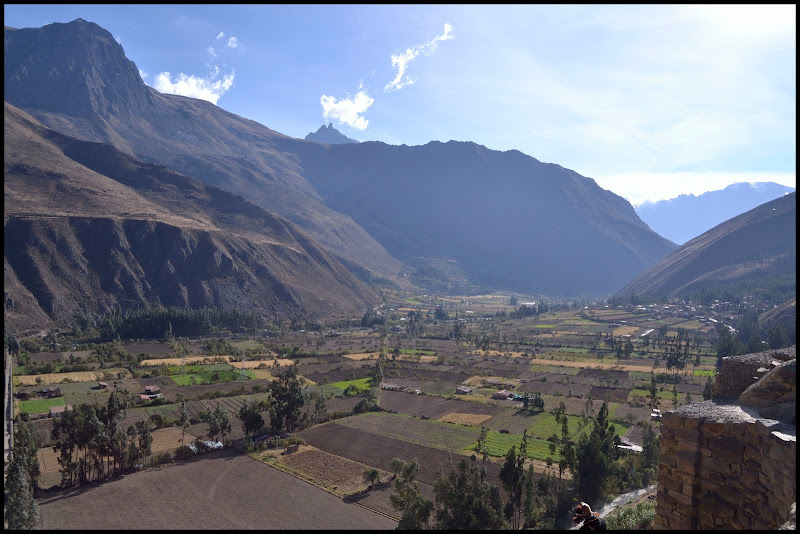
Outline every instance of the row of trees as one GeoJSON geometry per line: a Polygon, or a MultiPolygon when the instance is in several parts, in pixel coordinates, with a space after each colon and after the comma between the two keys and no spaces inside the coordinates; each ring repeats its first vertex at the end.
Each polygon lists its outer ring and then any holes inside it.
{"type": "Polygon", "coordinates": [[[101,339],[108,341],[118,338],[124,339],[159,338],[173,339],[179,336],[195,336],[213,333],[222,329],[228,329],[232,331],[251,331],[265,328],[264,318],[255,312],[232,309],[223,309],[207,307],[197,308],[188,308],[155,306],[155,307],[134,309],[122,313],[116,310],[102,318],[98,323],[101,339]]]}
{"type": "Polygon", "coordinates": [[[40,443],[32,425],[16,418],[12,450],[9,455],[6,467],[4,517],[8,529],[15,530],[31,530],[38,527],[39,515],[38,504],[35,499],[34,494],[37,489],[40,470],[37,454],[40,443]]]}

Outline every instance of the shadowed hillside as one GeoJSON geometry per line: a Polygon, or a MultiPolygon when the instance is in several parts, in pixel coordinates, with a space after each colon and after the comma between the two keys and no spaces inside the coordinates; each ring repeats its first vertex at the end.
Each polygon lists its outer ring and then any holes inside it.
{"type": "Polygon", "coordinates": [[[143,305],[236,308],[258,311],[270,317],[329,318],[357,314],[378,301],[353,275],[298,228],[235,195],[174,172],[162,166],[140,162],[108,145],[80,141],[49,130],[6,102],[4,118],[4,213],[6,321],[12,329],[42,325],[50,320],[65,322],[78,313],[103,313],[115,308],[126,309],[143,305]]]}
{"type": "Polygon", "coordinates": [[[729,220],[690,241],[633,280],[617,293],[616,297],[626,299],[632,296],[647,297],[680,296],[690,294],[704,288],[716,288],[739,283],[778,283],[785,279],[796,280],[796,193],[791,193],[729,220]]]}

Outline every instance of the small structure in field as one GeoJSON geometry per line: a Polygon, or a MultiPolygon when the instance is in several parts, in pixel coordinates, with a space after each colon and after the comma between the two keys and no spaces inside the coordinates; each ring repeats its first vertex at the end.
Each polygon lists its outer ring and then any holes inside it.
{"type": "Polygon", "coordinates": [[[54,418],[63,416],[66,411],[72,411],[73,407],[72,405],[67,405],[63,406],[53,406],[49,408],[49,417],[54,418]]]}
{"type": "Polygon", "coordinates": [[[51,398],[61,396],[61,391],[59,387],[49,387],[39,392],[40,395],[46,398],[51,398]]]}
{"type": "Polygon", "coordinates": [[[509,400],[507,399],[513,398],[514,394],[513,393],[509,391],[504,389],[505,390],[500,390],[496,392],[492,395],[492,399],[505,400],[509,400]]]}
{"type": "Polygon", "coordinates": [[[381,389],[391,390],[393,391],[397,391],[401,390],[401,388],[398,384],[385,382],[381,382],[381,389]]]}
{"type": "Polygon", "coordinates": [[[98,382],[98,389],[108,389],[108,384],[104,382],[98,382]]]}
{"type": "Polygon", "coordinates": [[[467,386],[458,386],[456,389],[456,393],[459,394],[471,394],[473,391],[473,389],[467,386]]]}

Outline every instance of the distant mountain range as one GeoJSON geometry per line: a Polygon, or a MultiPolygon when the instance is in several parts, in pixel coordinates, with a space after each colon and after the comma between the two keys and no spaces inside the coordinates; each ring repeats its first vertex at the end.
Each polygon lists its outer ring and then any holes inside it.
{"type": "Polygon", "coordinates": [[[346,136],[333,127],[332,122],[327,126],[323,125],[315,132],[309,133],[305,138],[305,140],[329,144],[337,144],[358,143],[359,141],[350,138],[346,136]]]}
{"type": "Polygon", "coordinates": [[[771,182],[759,182],[755,183],[741,182],[732,184],[721,190],[707,192],[700,195],[681,195],[673,199],[644,203],[635,208],[638,215],[654,231],[676,243],[683,244],[721,223],[769,201],[794,191],[794,188],[771,182]]]}
{"type": "MultiPolygon", "coordinates": [[[[688,242],[648,269],[620,290],[614,297],[625,299],[635,296],[642,297],[678,297],[695,293],[705,288],[718,288],[744,283],[754,288],[764,283],[780,283],[787,281],[793,294],[796,277],[796,193],[790,193],[722,223],[688,242]]],[[[782,299],[791,297],[785,294],[782,299]]]]}
{"type": "MultiPolygon", "coordinates": [[[[301,288],[308,293],[275,292],[269,308],[293,313],[304,307],[322,315],[327,303],[344,311],[369,306],[375,297],[340,274],[339,261],[362,281],[388,287],[413,288],[413,284],[442,291],[508,289],[530,294],[579,296],[609,294],[672,251],[676,245],[647,228],[627,201],[577,173],[514,151],[498,152],[470,142],[432,142],[422,146],[393,146],[378,142],[334,144],[292,138],[201,100],[161,93],[143,83],[137,69],[108,31],[80,18],[68,24],[52,24],[41,28],[5,29],[5,99],[31,126],[36,135],[52,141],[56,132],[72,140],[33,144],[21,163],[6,146],[6,206],[25,191],[25,166],[38,169],[34,148],[42,149],[42,159],[60,149],[62,162],[38,173],[33,196],[6,216],[6,271],[32,295],[38,281],[20,276],[19,262],[34,256],[22,241],[10,239],[9,224],[20,225],[24,213],[34,213],[39,228],[44,228],[49,212],[62,217],[60,231],[14,226],[15,231],[42,236],[40,248],[54,251],[64,244],[74,265],[89,265],[78,258],[84,245],[75,228],[77,213],[63,211],[65,206],[95,202],[99,191],[115,191],[122,182],[128,189],[85,212],[86,217],[109,220],[104,230],[121,244],[99,249],[114,259],[126,256],[131,240],[125,220],[144,211],[160,223],[174,227],[169,239],[193,241],[186,232],[204,232],[191,221],[202,215],[206,226],[228,233],[223,242],[206,250],[216,260],[231,257],[233,270],[257,263],[226,240],[247,234],[259,235],[242,213],[258,208],[256,220],[269,220],[264,241],[277,240],[284,261],[290,249],[302,255],[314,272],[280,267],[284,288],[301,288]],[[147,193],[120,169],[141,168],[146,175],[155,164],[163,177],[147,193]],[[59,167],[79,164],[107,181],[92,188],[59,167]],[[84,140],[80,158],[66,148],[84,140]],[[267,231],[279,227],[286,238],[278,239],[267,231]],[[234,205],[229,216],[213,206],[234,205]],[[311,286],[318,283],[332,286],[316,293],[311,286]],[[67,197],[58,189],[75,182],[67,197]],[[136,210],[126,206],[127,198],[136,198],[136,210]],[[181,187],[202,191],[181,196],[181,187]],[[29,255],[21,258],[11,244],[29,255]],[[162,200],[153,191],[169,192],[162,200]],[[350,305],[341,304],[347,293],[350,305]]],[[[204,294],[212,293],[205,268],[216,272],[206,258],[178,264],[148,245],[131,252],[142,270],[129,258],[102,287],[121,306],[177,301],[149,274],[187,281],[196,276],[204,294]],[[140,256],[150,250],[155,254],[150,260],[140,256]]],[[[41,307],[46,314],[58,314],[60,289],[41,307]]],[[[189,294],[184,304],[231,301],[195,297],[183,281],[189,294]]],[[[86,306],[102,309],[105,296],[95,293],[86,306]]],[[[78,276],[79,266],[64,270],[78,276]]],[[[241,304],[258,295],[242,295],[241,304]]],[[[231,296],[242,290],[228,286],[231,296]]]]}

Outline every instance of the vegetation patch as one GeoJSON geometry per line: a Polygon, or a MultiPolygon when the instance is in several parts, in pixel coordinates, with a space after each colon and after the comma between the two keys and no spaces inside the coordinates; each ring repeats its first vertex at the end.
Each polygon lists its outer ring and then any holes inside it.
{"type": "Polygon", "coordinates": [[[65,399],[62,397],[55,397],[57,398],[43,399],[36,399],[25,401],[19,401],[19,409],[20,413],[29,414],[35,414],[48,413],[50,408],[54,406],[65,406],[65,399]]]}
{"type": "Polygon", "coordinates": [[[330,389],[335,388],[343,392],[348,392],[348,388],[352,395],[371,390],[372,384],[372,378],[367,377],[353,380],[341,381],[328,384],[322,388],[324,392],[326,388],[330,389]]]}

